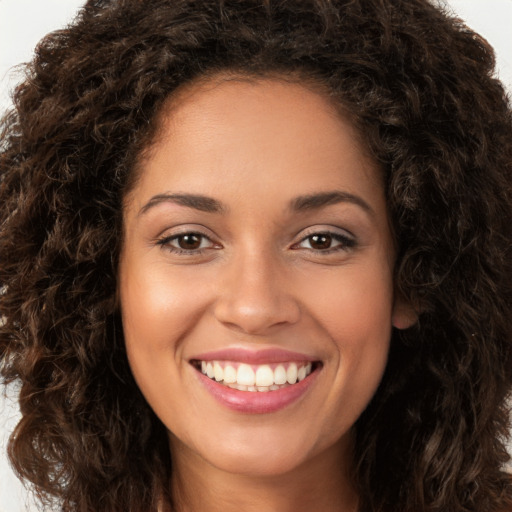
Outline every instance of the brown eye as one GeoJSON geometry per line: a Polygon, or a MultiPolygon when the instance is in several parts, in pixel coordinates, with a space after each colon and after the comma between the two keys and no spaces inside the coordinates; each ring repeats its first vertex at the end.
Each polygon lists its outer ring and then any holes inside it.
{"type": "Polygon", "coordinates": [[[333,239],[331,235],[322,233],[318,234],[312,235],[308,237],[310,248],[317,250],[323,250],[331,248],[332,243],[333,239]]]}
{"type": "Polygon", "coordinates": [[[205,249],[211,249],[219,247],[211,241],[207,236],[200,233],[188,232],[167,237],[166,237],[158,241],[158,245],[168,249],[172,252],[183,253],[198,253],[205,249]]]}
{"type": "Polygon", "coordinates": [[[175,238],[175,242],[180,249],[187,250],[193,250],[201,248],[202,239],[205,238],[201,235],[193,233],[181,235],[175,238]]]}
{"type": "Polygon", "coordinates": [[[348,250],[356,246],[356,242],[353,238],[341,233],[321,232],[313,233],[305,237],[297,244],[292,247],[295,249],[306,249],[310,251],[314,251],[320,253],[329,254],[332,252],[348,250]]]}

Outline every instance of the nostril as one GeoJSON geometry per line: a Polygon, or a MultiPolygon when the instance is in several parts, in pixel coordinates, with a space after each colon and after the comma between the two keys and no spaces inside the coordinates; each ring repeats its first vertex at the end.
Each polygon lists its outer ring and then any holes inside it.
{"type": "Polygon", "coordinates": [[[215,315],[218,321],[233,330],[254,335],[263,334],[269,330],[294,324],[300,319],[300,311],[297,305],[293,304],[275,303],[255,303],[249,304],[241,301],[228,303],[227,301],[217,305],[215,311],[215,315]]]}

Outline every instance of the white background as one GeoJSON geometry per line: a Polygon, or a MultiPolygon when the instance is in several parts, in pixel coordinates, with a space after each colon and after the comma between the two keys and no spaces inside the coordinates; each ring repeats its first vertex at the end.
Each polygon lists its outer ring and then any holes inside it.
{"type": "MultiPolygon", "coordinates": [[[[10,107],[9,92],[17,82],[17,76],[13,66],[31,59],[34,46],[45,34],[70,22],[83,2],[82,0],[0,0],[0,112],[10,107]]],[[[470,27],[483,35],[496,50],[498,75],[512,94],[512,0],[450,0],[448,3],[455,11],[470,27]]],[[[0,395],[0,512],[32,512],[36,510],[9,468],[5,452],[7,437],[14,427],[18,418],[17,407],[12,397],[15,393],[11,389],[11,396],[5,399],[0,395]]]]}

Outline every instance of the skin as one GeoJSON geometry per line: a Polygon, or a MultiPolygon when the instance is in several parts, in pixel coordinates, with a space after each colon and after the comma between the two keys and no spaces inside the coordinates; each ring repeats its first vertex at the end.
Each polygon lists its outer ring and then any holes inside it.
{"type": "Polygon", "coordinates": [[[168,429],[173,463],[173,492],[179,510],[223,510],[294,511],[298,510],[351,511],[357,509],[357,496],[350,482],[352,427],[376,391],[386,364],[392,325],[404,329],[415,321],[410,308],[394,297],[393,282],[394,248],[379,169],[363,149],[353,128],[323,95],[299,84],[270,79],[252,81],[219,79],[189,85],[168,102],[161,114],[159,137],[140,164],[140,178],[126,199],[124,215],[125,239],[120,261],[119,292],[126,346],[131,369],[146,399],[168,429]],[[232,410],[215,400],[199,382],[197,370],[189,363],[193,355],[234,346],[254,351],[266,348],[282,348],[306,354],[322,362],[313,384],[299,400],[278,411],[266,414],[247,414],[232,410]],[[206,196],[222,204],[219,211],[205,211],[172,199],[160,197],[164,194],[189,194],[206,196]],[[297,198],[334,191],[342,195],[326,202],[297,209],[297,198]],[[200,233],[199,248],[178,252],[184,233],[200,233]],[[314,243],[313,233],[333,232],[325,245],[314,243]]]}

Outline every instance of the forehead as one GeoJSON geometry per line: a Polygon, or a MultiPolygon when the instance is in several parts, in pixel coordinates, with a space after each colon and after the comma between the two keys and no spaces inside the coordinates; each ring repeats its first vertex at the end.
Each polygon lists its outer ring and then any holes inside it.
{"type": "Polygon", "coordinates": [[[196,149],[196,153],[215,148],[217,153],[221,153],[224,148],[232,157],[237,146],[246,153],[251,147],[256,152],[274,147],[281,147],[283,151],[293,149],[297,155],[315,154],[315,158],[321,158],[322,149],[327,154],[337,147],[339,153],[365,160],[366,164],[375,164],[359,133],[343,112],[342,107],[330,97],[324,87],[312,82],[287,81],[276,78],[252,78],[220,76],[186,85],[170,97],[161,110],[157,120],[159,128],[152,149],[161,150],[165,146],[175,151],[196,149]]]}
{"type": "Polygon", "coordinates": [[[340,110],[327,95],[298,83],[273,79],[216,78],[187,85],[171,97],[160,111],[158,120],[159,128],[154,143],[141,161],[138,194],[146,196],[170,191],[187,192],[232,199],[245,195],[255,198],[258,194],[271,195],[277,191],[290,197],[321,191],[341,188],[348,193],[356,193],[360,187],[382,191],[381,174],[376,164],[368,155],[355,128],[341,115],[340,110]]]}
{"type": "Polygon", "coordinates": [[[227,117],[239,112],[238,123],[246,115],[246,125],[254,126],[254,122],[261,121],[265,114],[278,108],[273,123],[276,128],[285,127],[290,129],[290,121],[300,124],[301,118],[314,130],[319,129],[325,133],[329,128],[328,124],[337,124],[342,121],[352,137],[357,141],[358,149],[371,159],[363,138],[351,120],[353,115],[339,98],[339,94],[331,90],[317,79],[296,73],[284,76],[276,74],[265,76],[251,76],[231,74],[225,72],[210,76],[206,76],[184,84],[171,94],[160,111],[157,120],[158,126],[169,133],[173,126],[182,125],[189,119],[196,124],[198,116],[206,121],[224,121],[227,117]],[[249,109],[257,101],[257,108],[253,110],[249,109]],[[276,122],[278,115],[281,119],[281,125],[276,122]],[[287,107],[292,107],[287,113],[287,107]]]}

